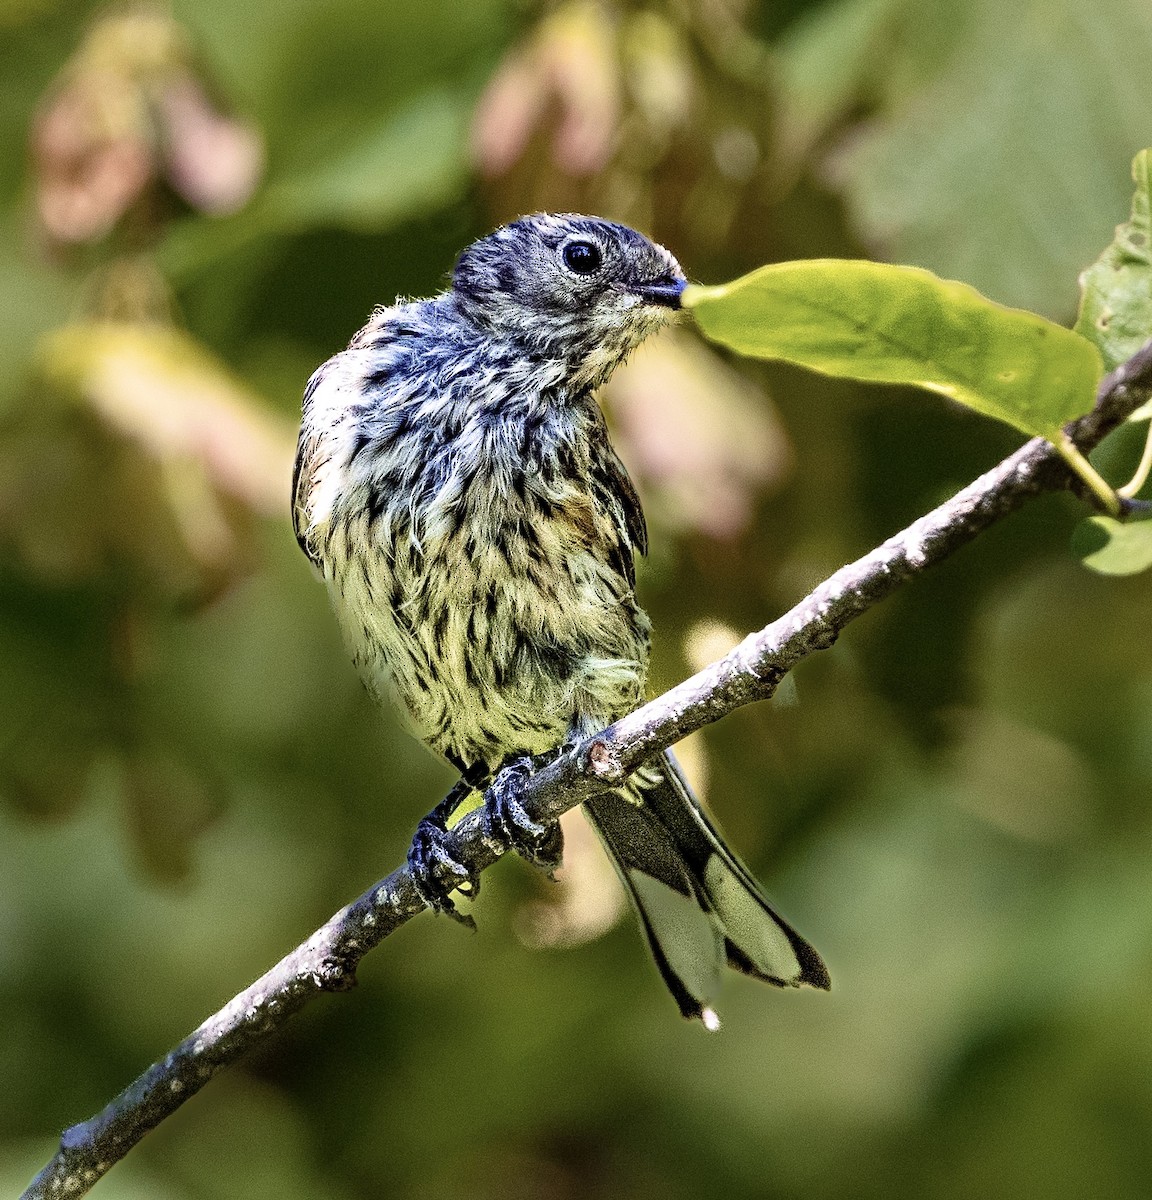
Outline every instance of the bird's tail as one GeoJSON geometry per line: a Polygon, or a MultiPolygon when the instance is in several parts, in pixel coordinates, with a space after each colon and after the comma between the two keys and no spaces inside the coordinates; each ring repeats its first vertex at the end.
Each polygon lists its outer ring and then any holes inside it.
{"type": "Polygon", "coordinates": [[[584,805],[591,822],[600,836],[635,907],[660,973],[685,1017],[702,1019],[710,1028],[716,1020],[712,1005],[725,963],[755,978],[782,987],[806,984],[823,989],[830,988],[829,974],[819,954],[771,907],[747,869],[732,852],[695,797],[670,750],[642,767],[630,789],[640,802],[614,792],[598,796],[584,805]]]}

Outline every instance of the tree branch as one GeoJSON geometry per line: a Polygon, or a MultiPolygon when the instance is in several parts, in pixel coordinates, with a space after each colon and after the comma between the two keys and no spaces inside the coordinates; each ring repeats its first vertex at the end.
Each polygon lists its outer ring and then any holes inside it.
{"type": "MultiPolygon", "coordinates": [[[[517,798],[536,821],[548,821],[622,779],[651,755],[745,704],[770,697],[785,674],[813,652],[830,647],[848,623],[1039,493],[1066,488],[1083,491],[1049,443],[1036,438],[949,500],[859,560],[839,570],[784,616],[744,640],[729,655],[572,749],[524,783],[517,798]]],[[[424,907],[404,866],[360,896],[149,1069],[96,1116],[64,1131],[58,1152],[23,1193],[22,1200],[80,1196],[136,1143],[219,1071],[277,1030],[296,1012],[319,994],[353,987],[359,959],[424,907]]],[[[1102,382],[1095,411],[1068,427],[1080,449],[1088,451],[1152,393],[1152,341],[1102,382]]],[[[487,828],[480,809],[462,819],[451,831],[450,854],[477,876],[508,850],[487,828]]]]}

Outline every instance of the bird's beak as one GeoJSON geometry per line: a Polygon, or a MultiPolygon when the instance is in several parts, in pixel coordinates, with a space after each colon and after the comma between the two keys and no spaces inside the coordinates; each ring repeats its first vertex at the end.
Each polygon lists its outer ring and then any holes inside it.
{"type": "Polygon", "coordinates": [[[640,297],[647,303],[677,309],[681,307],[681,297],[687,282],[684,278],[677,279],[670,276],[666,276],[651,282],[632,285],[629,290],[640,297]]]}

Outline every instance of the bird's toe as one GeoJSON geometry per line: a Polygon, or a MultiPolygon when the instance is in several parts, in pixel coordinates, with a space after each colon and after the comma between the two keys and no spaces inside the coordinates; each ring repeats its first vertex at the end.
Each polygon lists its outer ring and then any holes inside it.
{"type": "Polygon", "coordinates": [[[419,823],[407,856],[407,862],[414,886],[421,900],[435,912],[445,914],[468,927],[475,929],[475,923],[472,917],[460,911],[451,898],[451,892],[458,890],[474,900],[479,891],[479,884],[467,867],[453,857],[446,844],[450,838],[447,830],[435,821],[425,818],[419,823]]]}

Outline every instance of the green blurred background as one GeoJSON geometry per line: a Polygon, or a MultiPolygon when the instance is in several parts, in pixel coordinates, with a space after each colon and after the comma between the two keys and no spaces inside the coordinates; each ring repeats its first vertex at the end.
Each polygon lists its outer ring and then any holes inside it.
{"type": "MultiPolygon", "coordinates": [[[[50,1154],[59,1128],[85,1117],[348,900],[401,861],[412,829],[452,777],[366,699],[288,521],[288,475],[302,383],[383,301],[437,291],[461,246],[502,220],[539,208],[591,210],[645,227],[707,283],[782,257],[864,254],[922,264],[1065,322],[1075,314],[1076,278],[1127,212],[1129,158],[1152,140],[1152,11],[1143,0],[760,0],[667,0],[539,6],[502,0],[191,0],[123,10],[75,0],[0,0],[0,1188],[13,1196],[50,1154]]],[[[219,1076],[94,1189],[109,1200],[595,1197],[1147,1197],[1152,1176],[1152,853],[1152,653],[1149,576],[1110,582],[1082,571],[1066,548],[1079,506],[1055,496],[1035,503],[853,627],[833,650],[803,665],[775,703],[740,712],[685,745],[684,760],[739,850],[831,965],[834,992],[781,994],[732,976],[715,1037],[677,1019],[589,836],[571,822],[565,882],[553,887],[510,860],[485,880],[478,936],[424,916],[364,962],[358,991],[316,1003],[253,1058],[219,1076]]],[[[1014,434],[920,394],[842,384],[726,360],[685,330],[646,347],[612,385],[605,405],[649,511],[654,547],[639,586],[657,628],[652,690],[678,681],[1014,448],[1014,434]]],[[[1110,447],[1118,479],[1136,450],[1110,447]]]]}

